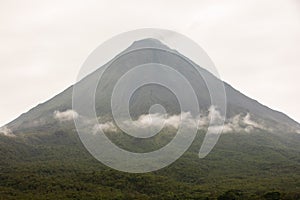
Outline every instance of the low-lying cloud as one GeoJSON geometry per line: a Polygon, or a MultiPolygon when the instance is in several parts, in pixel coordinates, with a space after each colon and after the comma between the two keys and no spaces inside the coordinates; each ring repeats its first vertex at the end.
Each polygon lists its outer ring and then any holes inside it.
{"type": "MultiPolygon", "coordinates": [[[[141,129],[145,131],[150,129],[154,130],[157,129],[159,130],[164,127],[176,129],[178,129],[181,124],[182,121],[184,121],[185,125],[190,126],[194,125],[193,126],[197,125],[195,120],[189,112],[185,112],[178,115],[170,115],[158,113],[141,115],[137,120],[126,120],[122,121],[122,125],[124,126],[126,130],[134,129],[135,127],[141,129]]],[[[94,124],[93,133],[97,133],[98,132],[100,128],[102,131],[113,132],[117,132],[121,130],[111,121],[107,121],[107,122],[95,125],[94,124]]]]}
{"type": "MultiPolygon", "coordinates": [[[[141,115],[138,119],[134,120],[126,120],[122,122],[122,124],[126,130],[134,129],[135,126],[140,130],[159,130],[163,127],[177,129],[183,124],[180,124],[184,122],[186,126],[194,127],[198,125],[198,130],[205,130],[209,127],[212,133],[214,132],[216,133],[222,130],[222,133],[246,132],[249,133],[257,129],[266,130],[270,130],[260,123],[254,121],[249,113],[245,114],[238,114],[231,118],[224,120],[224,118],[216,108],[212,106],[208,110],[209,112],[205,115],[201,115],[194,117],[188,112],[186,112],[176,115],[160,114],[160,113],[141,115]],[[224,121],[224,126],[220,124],[224,121]]],[[[107,122],[98,124],[94,126],[95,134],[100,128],[104,131],[113,132],[117,132],[121,130],[111,121],[107,122]]]]}
{"type": "Polygon", "coordinates": [[[225,120],[224,118],[217,109],[213,106],[209,107],[209,112],[207,116],[199,117],[199,125],[198,129],[204,129],[208,127],[209,126],[210,131],[213,133],[217,133],[222,130],[222,133],[226,133],[245,132],[249,133],[257,129],[265,130],[269,130],[270,129],[260,123],[253,121],[249,112],[245,115],[241,114],[235,115],[235,116],[225,120]],[[223,121],[224,123],[225,124],[221,125],[223,121]]]}
{"type": "Polygon", "coordinates": [[[152,114],[141,115],[137,120],[131,121],[128,120],[123,123],[127,125],[128,126],[134,126],[147,129],[148,128],[155,127],[159,127],[166,126],[166,127],[178,129],[181,123],[181,121],[183,121],[188,125],[192,125],[195,120],[189,112],[184,112],[178,115],[172,115],[162,114],[158,113],[152,114]]]}
{"type": "Polygon", "coordinates": [[[53,118],[61,122],[68,121],[70,121],[74,119],[78,118],[78,113],[76,111],[72,110],[67,110],[62,112],[58,111],[54,111],[53,116],[55,117],[53,118]]]}
{"type": "Polygon", "coordinates": [[[95,134],[99,131],[101,130],[105,132],[117,132],[118,130],[116,126],[115,126],[113,122],[105,122],[107,123],[103,123],[94,125],[93,130],[93,134],[95,134]]]}
{"type": "Polygon", "coordinates": [[[256,129],[267,130],[269,129],[263,125],[256,122],[251,119],[251,116],[248,112],[245,117],[240,114],[235,116],[227,120],[223,127],[223,133],[234,132],[245,132],[249,133],[256,129]]]}
{"type": "MultiPolygon", "coordinates": [[[[257,129],[266,130],[270,129],[260,123],[254,121],[249,113],[245,114],[239,114],[235,116],[225,120],[218,110],[213,106],[211,106],[206,114],[202,114],[196,117],[192,116],[190,112],[184,112],[180,114],[176,115],[171,115],[158,113],[152,114],[147,114],[139,116],[136,120],[126,120],[122,121],[122,126],[127,130],[155,131],[159,132],[163,127],[177,129],[184,123],[184,125],[189,127],[193,127],[197,126],[198,130],[205,130],[209,127],[210,131],[213,133],[217,133],[222,129],[222,133],[226,133],[245,132],[249,133],[257,129]],[[221,122],[225,121],[223,126],[221,122]]],[[[97,124],[93,125],[93,134],[95,134],[101,130],[105,132],[117,132],[121,129],[112,121],[107,121],[97,124]]],[[[62,112],[56,110],[53,114],[55,119],[61,122],[70,121],[79,117],[78,113],[73,110],[67,110],[62,112]]],[[[3,135],[10,135],[13,133],[8,129],[3,129],[3,135]]]]}
{"type": "Polygon", "coordinates": [[[5,126],[3,127],[1,127],[0,130],[0,134],[8,137],[15,137],[15,136],[12,131],[12,130],[5,126]]]}

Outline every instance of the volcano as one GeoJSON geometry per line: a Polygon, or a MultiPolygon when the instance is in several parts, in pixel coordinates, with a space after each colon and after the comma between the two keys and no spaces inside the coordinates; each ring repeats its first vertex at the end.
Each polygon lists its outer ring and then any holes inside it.
{"type": "MultiPolygon", "coordinates": [[[[0,130],[0,199],[140,199],[213,199],[225,197],[231,195],[240,199],[262,199],[272,195],[287,199],[296,199],[300,197],[299,189],[300,171],[300,124],[283,113],[274,110],[243,94],[176,50],[169,47],[157,39],[147,38],[135,42],[110,61],[51,99],[33,108],[8,124],[0,130]],[[87,98],[94,98],[96,114],[111,129],[107,131],[113,142],[125,149],[133,150],[137,152],[146,152],[165,145],[173,136],[169,129],[151,140],[144,142],[138,139],[129,138],[123,134],[116,133],[112,118],[111,101],[114,86],[121,77],[135,66],[142,65],[147,63],[153,63],[171,66],[188,80],[194,91],[199,103],[198,109],[203,113],[209,115],[211,108],[211,99],[206,83],[210,83],[213,86],[220,83],[224,85],[226,96],[226,119],[222,135],[214,150],[205,159],[198,159],[197,153],[205,134],[205,130],[200,130],[193,144],[184,156],[168,167],[156,172],[141,175],[129,174],[111,170],[94,159],[84,148],[77,134],[73,119],[79,117],[90,117],[89,113],[79,112],[72,108],[72,97],[74,86],[81,92],[82,103],[87,98]],[[100,75],[103,75],[94,93],[91,88],[100,75]]],[[[129,101],[130,116],[137,121],[144,115],[148,114],[152,105],[159,104],[163,106],[168,116],[176,116],[181,113],[180,104],[174,93],[167,88],[156,84],[148,84],[136,90],[129,101]]],[[[165,77],[174,82],[179,81],[175,76],[165,77]]],[[[143,79],[148,75],[143,73],[139,79],[143,79]]],[[[76,106],[84,108],[85,104],[76,106]]],[[[183,95],[186,88],[182,87],[183,95]]]]}

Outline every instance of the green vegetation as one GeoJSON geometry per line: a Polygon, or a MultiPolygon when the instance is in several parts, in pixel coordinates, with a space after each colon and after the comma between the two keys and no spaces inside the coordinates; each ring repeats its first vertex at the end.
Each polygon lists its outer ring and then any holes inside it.
{"type": "MultiPolygon", "coordinates": [[[[0,200],[14,199],[112,199],[216,199],[220,200],[257,199],[273,200],[280,199],[300,199],[300,158],[299,139],[297,135],[284,136],[285,138],[267,133],[239,134],[223,134],[214,150],[204,159],[199,159],[197,155],[204,134],[200,133],[191,148],[178,160],[170,166],[159,171],[145,174],[131,174],[119,172],[108,168],[93,158],[84,148],[73,130],[65,128],[59,129],[35,133],[24,133],[22,137],[12,138],[0,137],[0,200]]],[[[143,146],[147,151],[152,149],[148,146],[139,142],[126,139],[123,145],[131,149],[136,148],[138,152],[143,146]]],[[[162,135],[147,143],[160,146],[171,139],[162,135]]],[[[118,143],[122,142],[116,135],[111,138],[118,143]]]]}

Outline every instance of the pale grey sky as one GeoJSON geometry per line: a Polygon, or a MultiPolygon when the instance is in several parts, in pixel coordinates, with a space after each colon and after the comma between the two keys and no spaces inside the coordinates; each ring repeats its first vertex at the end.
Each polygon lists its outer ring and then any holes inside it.
{"type": "Polygon", "coordinates": [[[300,122],[300,75],[300,0],[257,0],[249,1],[231,0],[227,1],[195,0],[184,1],[160,0],[145,1],[135,0],[117,1],[113,0],[105,1],[32,1],[0,0],[0,89],[1,93],[0,104],[1,113],[0,118],[0,126],[7,123],[36,105],[49,99],[74,83],[77,74],[82,64],[89,54],[100,44],[113,36],[123,32],[141,28],[157,28],[174,30],[196,41],[208,54],[214,62],[222,79],[230,84],[245,94],[274,109],[281,111],[300,122]]]}

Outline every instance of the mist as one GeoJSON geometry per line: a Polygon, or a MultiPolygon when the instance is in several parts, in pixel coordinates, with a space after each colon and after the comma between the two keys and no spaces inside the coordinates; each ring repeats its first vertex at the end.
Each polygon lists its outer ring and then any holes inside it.
{"type": "Polygon", "coordinates": [[[67,110],[63,112],[58,111],[54,111],[53,116],[55,117],[53,118],[61,122],[74,120],[75,119],[78,117],[78,113],[76,111],[72,110],[67,110]]]}
{"type": "Polygon", "coordinates": [[[10,129],[6,126],[2,127],[0,129],[0,135],[3,135],[9,137],[15,137],[15,136],[12,131],[11,129],[10,129]]]}

